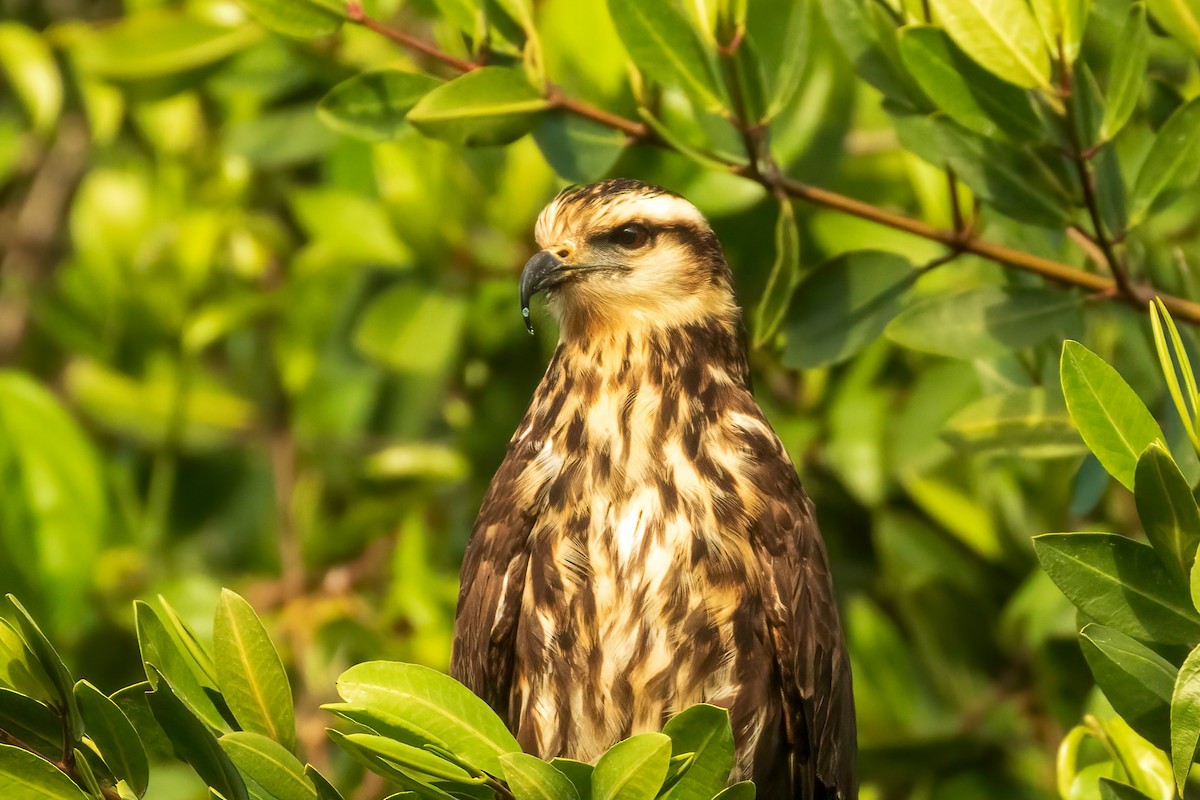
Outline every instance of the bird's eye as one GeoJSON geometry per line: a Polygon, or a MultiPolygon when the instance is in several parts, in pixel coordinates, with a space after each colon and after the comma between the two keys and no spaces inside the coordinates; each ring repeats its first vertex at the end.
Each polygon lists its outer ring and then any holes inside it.
{"type": "Polygon", "coordinates": [[[630,223],[615,230],[612,235],[612,240],[620,247],[630,250],[638,249],[645,246],[649,242],[650,234],[646,226],[636,223],[630,223]]]}

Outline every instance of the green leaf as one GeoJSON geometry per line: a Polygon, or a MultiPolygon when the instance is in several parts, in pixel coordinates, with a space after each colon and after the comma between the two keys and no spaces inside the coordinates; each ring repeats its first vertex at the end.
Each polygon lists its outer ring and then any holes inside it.
{"type": "Polygon", "coordinates": [[[1200,616],[1172,581],[1151,547],[1120,535],[1100,533],[1071,533],[1067,534],[1044,534],[1033,538],[1034,549],[1044,569],[1067,598],[1090,618],[1140,640],[1168,644],[1191,644],[1200,639],[1200,616]]]}
{"type": "Polygon", "coordinates": [[[354,333],[354,344],[359,351],[396,371],[409,374],[431,376],[440,374],[450,367],[457,354],[467,311],[463,298],[413,283],[404,283],[392,287],[375,297],[365,311],[354,333]]]}
{"type": "Polygon", "coordinates": [[[1028,150],[998,139],[985,138],[949,120],[937,116],[924,119],[928,124],[917,127],[905,126],[903,118],[897,119],[899,136],[903,145],[936,166],[953,168],[959,178],[996,210],[1013,219],[1033,225],[1059,230],[1071,222],[1071,201],[1048,166],[1028,150]],[[914,141],[913,136],[919,131],[925,141],[914,141]]]}
{"type": "Polygon", "coordinates": [[[406,116],[421,98],[444,83],[433,76],[390,69],[382,69],[363,73],[337,84],[318,103],[317,112],[322,121],[335,130],[366,141],[386,141],[396,138],[404,129],[406,116]]]}
{"type": "Polygon", "coordinates": [[[190,765],[205,783],[229,800],[249,800],[245,782],[209,727],[177,696],[168,678],[150,666],[150,682],[156,689],[146,697],[156,720],[169,737],[178,756],[190,765]]]}
{"type": "Polygon", "coordinates": [[[593,765],[571,759],[561,758],[555,758],[550,761],[552,766],[569,779],[578,793],[579,800],[591,800],[591,782],[594,769],[593,765]]]}
{"type": "Polygon", "coordinates": [[[201,668],[179,643],[170,634],[155,611],[144,603],[135,601],[135,624],[142,657],[148,679],[153,687],[157,689],[156,678],[159,673],[166,675],[174,691],[174,696],[215,732],[226,732],[230,727],[213,702],[201,681],[201,668]]]}
{"type": "Polygon", "coordinates": [[[712,798],[712,800],[755,800],[756,796],[756,788],[752,781],[743,781],[730,786],[712,798]]]}
{"type": "Polygon", "coordinates": [[[344,800],[342,794],[311,764],[304,765],[304,774],[312,782],[319,800],[344,800]]]}
{"type": "Polygon", "coordinates": [[[130,721],[117,704],[85,680],[81,680],[73,687],[88,736],[92,739],[105,763],[115,777],[125,781],[139,797],[145,793],[149,782],[149,765],[145,749],[137,732],[130,721]]]}
{"type": "Polygon", "coordinates": [[[1200,646],[1191,651],[1180,668],[1174,685],[1170,701],[1170,721],[1171,745],[1170,750],[1175,779],[1181,797],[1184,793],[1184,786],[1200,745],[1200,646]]]}
{"type": "Polygon", "coordinates": [[[724,708],[702,704],[692,706],[668,720],[662,732],[671,738],[673,757],[685,753],[694,753],[694,760],[675,785],[662,796],[664,800],[709,800],[726,785],[734,762],[734,740],[728,712],[724,708]]]}
{"type": "Polygon", "coordinates": [[[1019,455],[1025,458],[1058,458],[1085,453],[1086,449],[1061,400],[1041,387],[1029,387],[1002,393],[990,394],[958,411],[946,424],[942,435],[954,445],[968,452],[986,452],[1019,455]]]}
{"type": "Polygon", "coordinates": [[[1034,13],[1044,35],[1044,39],[1052,52],[1056,52],[1060,43],[1064,55],[1069,63],[1074,62],[1078,54],[1092,0],[1031,0],[1034,13]]]}
{"type": "Polygon", "coordinates": [[[0,744],[0,782],[5,788],[6,800],[88,800],[86,796],[66,774],[39,756],[17,747],[0,744]]]}
{"type": "Polygon", "coordinates": [[[1052,338],[1061,338],[1081,329],[1082,296],[1057,290],[1033,288],[984,286],[958,292],[937,294],[909,305],[889,325],[886,332],[889,338],[911,349],[964,359],[988,357],[1035,345],[1052,338]]]}
{"type": "Polygon", "coordinates": [[[634,63],[649,77],[664,84],[680,86],[690,97],[707,110],[714,111],[724,106],[724,96],[709,54],[691,23],[671,0],[608,0],[609,13],[618,34],[634,63]]]}
{"type": "Polygon", "coordinates": [[[262,37],[262,31],[252,26],[223,27],[178,12],[161,9],[134,14],[103,28],[101,33],[83,38],[75,49],[76,62],[85,74],[114,81],[137,81],[164,77],[213,65],[244,49],[262,37]]]}
{"type": "Polygon", "coordinates": [[[216,687],[217,674],[214,662],[194,631],[179,615],[162,594],[157,596],[162,612],[160,619],[165,618],[164,623],[173,634],[174,640],[184,651],[198,670],[200,679],[216,687]]]}
{"type": "Polygon", "coordinates": [[[1190,486],[1162,442],[1153,442],[1142,454],[1138,461],[1135,473],[1134,488],[1137,510],[1148,540],[1166,566],[1178,579],[1180,587],[1188,585],[1190,571],[1200,539],[1200,512],[1190,486]]]}
{"type": "Polygon", "coordinates": [[[295,747],[295,725],[292,696],[289,682],[281,660],[260,620],[248,602],[232,591],[223,589],[214,624],[214,647],[218,684],[233,714],[243,729],[268,736],[289,749],[295,747]]]}
{"type": "MultiPolygon", "coordinates": [[[[453,796],[430,783],[421,783],[416,776],[400,769],[393,763],[381,758],[372,752],[350,741],[347,736],[335,730],[327,729],[327,733],[334,742],[355,760],[370,770],[427,800],[454,800],[453,796]]],[[[460,786],[456,789],[470,788],[460,786]]]]}
{"type": "Polygon", "coordinates": [[[800,277],[800,239],[793,206],[790,200],[784,200],[780,204],[775,233],[775,261],[755,313],[754,322],[754,343],[757,348],[770,340],[783,319],[800,277]]]}
{"type": "Polygon", "coordinates": [[[1109,76],[1105,111],[1100,131],[1102,140],[1109,140],[1124,127],[1137,105],[1145,80],[1149,54],[1150,32],[1147,24],[1145,4],[1136,1],[1130,7],[1119,38],[1120,46],[1116,48],[1109,76]]]}
{"type": "Polygon", "coordinates": [[[553,766],[536,757],[522,753],[505,754],[501,759],[504,769],[504,778],[516,800],[579,800],[579,794],[570,780],[561,772],[553,766]]]}
{"type": "Polygon", "coordinates": [[[25,107],[35,130],[44,134],[50,132],[57,122],[62,108],[63,93],[62,80],[53,53],[43,37],[28,27],[16,22],[0,23],[0,70],[7,74],[9,85],[25,107]]]}
{"type": "Polygon", "coordinates": [[[1192,186],[1200,176],[1200,96],[1181,106],[1170,116],[1157,133],[1150,151],[1140,169],[1130,199],[1130,224],[1135,225],[1144,220],[1155,200],[1168,191],[1192,186]]]}
{"type": "Polygon", "coordinates": [[[460,784],[475,785],[483,783],[485,779],[474,777],[460,766],[426,749],[415,747],[400,741],[377,735],[376,734],[348,734],[343,738],[346,742],[394,765],[406,773],[417,773],[424,778],[460,784]]]}
{"type": "Polygon", "coordinates": [[[987,137],[1004,136],[1013,141],[1033,141],[1041,136],[1041,124],[1026,92],[984,70],[964,53],[940,28],[926,25],[912,25],[900,30],[899,51],[907,67],[920,87],[940,109],[965,128],[987,137]]]}
{"type": "Polygon", "coordinates": [[[798,286],[784,328],[786,342],[783,363],[792,368],[809,368],[844,361],[878,338],[900,309],[904,295],[918,274],[909,262],[897,255],[878,251],[862,250],[844,254],[815,268],[798,286]]]}
{"type": "Polygon", "coordinates": [[[1131,388],[1111,366],[1078,342],[1065,341],[1060,366],[1060,376],[1066,405],[1074,422],[1085,442],[1108,472],[1129,489],[1133,489],[1137,460],[1152,441],[1165,439],[1157,423],[1131,388]]]}
{"type": "Polygon", "coordinates": [[[10,687],[39,701],[52,702],[56,696],[54,685],[20,634],[4,619],[0,617],[0,686],[10,687]]]}
{"type": "Polygon", "coordinates": [[[968,55],[994,74],[1022,88],[1050,88],[1050,60],[1036,21],[1025,0],[931,0],[932,9],[949,34],[968,55]]]}
{"type": "Polygon", "coordinates": [[[626,135],[586,119],[564,111],[552,111],[542,116],[532,135],[547,162],[559,176],[566,180],[579,183],[591,182],[604,176],[624,151],[626,144],[626,135]]]}
{"type": "Polygon", "coordinates": [[[769,2],[749,2],[746,11],[746,30],[748,38],[756,47],[761,65],[772,66],[762,70],[768,96],[767,117],[772,119],[785,109],[801,87],[812,44],[816,3],[794,2],[783,3],[769,2]]]}
{"type": "Polygon", "coordinates": [[[1195,55],[1200,55],[1200,0],[1147,0],[1150,11],[1163,30],[1183,44],[1195,55]]]}
{"type": "Polygon", "coordinates": [[[467,73],[430,91],[408,112],[407,121],[427,136],[469,146],[503,144],[516,140],[534,128],[541,113],[551,106],[529,82],[520,69],[500,67],[484,67],[467,73]]]}
{"type": "Polygon", "coordinates": [[[329,35],[339,30],[343,20],[342,16],[334,12],[326,5],[308,0],[237,0],[254,19],[269,30],[298,39],[310,39],[329,35]]]}
{"type": "Polygon", "coordinates": [[[74,760],[74,769],[77,775],[77,782],[82,784],[83,788],[89,792],[91,796],[97,800],[103,800],[104,793],[86,755],[76,746],[71,753],[74,760]]]}
{"type": "Polygon", "coordinates": [[[357,665],[343,673],[337,684],[340,696],[348,703],[372,708],[407,721],[415,731],[427,732],[428,737],[445,743],[446,748],[487,772],[499,775],[502,771],[499,755],[521,751],[515,738],[487,704],[455,680],[436,671],[418,665],[376,661],[357,665]]]}
{"type": "Polygon", "coordinates": [[[83,736],[83,724],[73,690],[74,681],[61,657],[29,613],[13,595],[7,594],[7,598],[16,613],[16,619],[22,638],[42,669],[52,682],[58,702],[66,717],[67,730],[73,742],[78,742],[83,736]]]}
{"type": "Polygon", "coordinates": [[[906,74],[896,46],[895,22],[881,4],[859,0],[822,0],[822,7],[832,33],[859,75],[890,99],[902,103],[906,108],[925,107],[925,100],[906,74]]]}
{"type": "Polygon", "coordinates": [[[1171,690],[1176,678],[1176,669],[1154,651],[1114,629],[1101,625],[1089,624],[1080,633],[1081,648],[1096,681],[1113,707],[1138,733],[1152,742],[1164,743],[1167,739],[1171,690]]]}
{"type": "Polygon", "coordinates": [[[1101,777],[1098,782],[1101,800],[1151,800],[1150,796],[1127,784],[1101,777]]]}
{"type": "Polygon", "coordinates": [[[19,692],[0,687],[0,729],[20,740],[45,758],[57,760],[62,757],[64,747],[60,717],[48,706],[19,692]]]}
{"type": "Polygon", "coordinates": [[[367,707],[346,703],[322,704],[321,708],[353,723],[368,732],[375,733],[419,747],[430,743],[446,749],[446,743],[407,719],[390,714],[377,707],[367,707]]]}
{"type": "Polygon", "coordinates": [[[237,731],[220,736],[219,744],[240,772],[263,789],[275,800],[317,800],[318,795],[313,783],[306,776],[304,767],[289,750],[276,741],[260,734],[246,731],[237,731]]]}
{"type": "Polygon", "coordinates": [[[666,777],[671,756],[671,739],[662,733],[644,733],[632,737],[613,746],[597,761],[592,777],[592,800],[654,800],[666,777]]]}

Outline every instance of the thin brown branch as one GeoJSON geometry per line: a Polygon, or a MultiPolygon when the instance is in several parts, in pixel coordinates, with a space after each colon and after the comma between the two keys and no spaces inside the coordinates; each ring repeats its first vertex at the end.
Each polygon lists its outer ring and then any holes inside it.
{"type": "MultiPolygon", "coordinates": [[[[955,231],[941,229],[917,219],[898,214],[853,198],[813,186],[783,175],[764,175],[749,164],[730,166],[732,173],[759,183],[772,192],[781,191],[791,197],[946,245],[951,248],[1034,274],[1059,284],[1083,289],[1101,296],[1120,300],[1143,310],[1149,297],[1158,296],[1177,320],[1200,325],[1200,303],[1158,292],[1151,287],[1142,287],[1108,278],[1050,259],[955,231]]],[[[548,89],[550,100],[558,107],[624,133],[633,140],[667,148],[671,147],[641,123],[563,96],[558,87],[548,89]]],[[[351,3],[350,18],[399,44],[464,72],[474,69],[475,65],[441,52],[432,46],[365,15],[358,3],[351,3]]]]}

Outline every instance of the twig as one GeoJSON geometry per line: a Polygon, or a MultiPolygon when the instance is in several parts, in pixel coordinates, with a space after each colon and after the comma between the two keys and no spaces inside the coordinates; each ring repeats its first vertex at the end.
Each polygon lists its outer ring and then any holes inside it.
{"type": "MultiPolygon", "coordinates": [[[[920,237],[1014,268],[1035,274],[1058,284],[1081,288],[1102,296],[1110,296],[1145,311],[1145,297],[1158,295],[1175,319],[1200,325],[1200,303],[1129,284],[1118,268],[1113,280],[1057,261],[975,237],[965,238],[956,231],[948,231],[841,194],[813,186],[783,175],[765,175],[749,164],[730,166],[731,173],[754,181],[771,191],[779,190],[791,197],[920,237]]],[[[642,123],[607,112],[585,103],[565,97],[557,87],[550,87],[549,97],[556,106],[626,134],[633,141],[671,149],[670,145],[655,135],[642,123]]],[[[367,16],[357,3],[351,3],[348,15],[352,21],[362,25],[409,49],[419,52],[463,72],[469,71],[477,66],[439,51],[431,45],[367,16]]]]}

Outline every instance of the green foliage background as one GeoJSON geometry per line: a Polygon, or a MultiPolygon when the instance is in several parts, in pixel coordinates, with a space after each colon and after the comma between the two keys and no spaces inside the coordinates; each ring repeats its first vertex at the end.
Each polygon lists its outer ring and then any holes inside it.
{"type": "MultiPolygon", "coordinates": [[[[550,319],[535,307],[536,337],[526,335],[516,307],[516,274],[530,254],[534,216],[565,181],[628,174],[682,192],[709,216],[725,247],[753,328],[757,395],[797,463],[828,540],[853,658],[866,798],[1097,798],[1099,775],[1128,780],[1152,797],[1173,795],[1170,764],[1113,714],[1080,651],[1076,610],[1034,558],[1033,534],[1084,529],[1142,536],[1132,470],[1089,455],[1061,396],[1062,340],[1076,338],[1114,366],[1156,416],[1190,493],[1200,467],[1156,361],[1142,286],[1197,298],[1200,8],[1195,2],[850,0],[729,3],[604,0],[375,0],[365,12],[459,60],[486,57],[489,69],[428,95],[455,71],[343,18],[334,0],[231,2],[227,0],[0,1],[0,505],[0,590],[19,595],[79,674],[107,693],[143,679],[132,602],[163,595],[206,639],[219,586],[235,586],[267,619],[292,678],[302,748],[352,787],[363,774],[327,745],[335,677],[358,661],[387,658],[446,667],[459,560],[480,498],[555,343],[550,319]],[[769,191],[775,170],[956,233],[949,246],[769,191]],[[1097,297],[957,248],[976,236],[1077,270],[1114,289],[1097,297]],[[546,77],[567,96],[623,116],[669,145],[627,144],[625,135],[554,108],[546,77]],[[733,60],[713,56],[737,30],[755,46],[733,60]],[[1055,754],[1068,731],[1068,761],[1056,777],[1055,754]],[[511,105],[471,116],[498,96],[511,105]],[[1107,280],[1109,262],[1130,282],[1107,280]]],[[[204,796],[188,769],[161,766],[154,797],[204,796]]],[[[1180,353],[1195,350],[1192,329],[1181,321],[1180,353]]],[[[382,794],[368,778],[357,796],[382,794]]]]}

